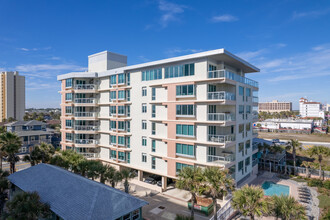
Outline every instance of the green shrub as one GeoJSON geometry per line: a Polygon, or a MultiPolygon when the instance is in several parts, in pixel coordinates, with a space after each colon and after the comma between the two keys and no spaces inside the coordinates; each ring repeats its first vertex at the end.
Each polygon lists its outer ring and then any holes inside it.
{"type": "Polygon", "coordinates": [[[312,179],[308,181],[308,186],[313,187],[323,187],[323,183],[322,180],[318,179],[312,179]]]}
{"type": "Polygon", "coordinates": [[[325,182],[324,180],[323,187],[326,188],[328,190],[330,190],[330,180],[326,180],[325,182]]]}

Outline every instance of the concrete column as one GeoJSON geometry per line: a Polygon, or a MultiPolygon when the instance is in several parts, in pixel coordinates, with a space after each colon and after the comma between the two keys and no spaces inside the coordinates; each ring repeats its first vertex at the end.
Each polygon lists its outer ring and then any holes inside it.
{"type": "Polygon", "coordinates": [[[139,181],[143,181],[143,171],[138,170],[138,179],[139,181]]]}
{"type": "Polygon", "coordinates": [[[167,177],[162,177],[162,191],[166,191],[167,189],[167,177]]]}

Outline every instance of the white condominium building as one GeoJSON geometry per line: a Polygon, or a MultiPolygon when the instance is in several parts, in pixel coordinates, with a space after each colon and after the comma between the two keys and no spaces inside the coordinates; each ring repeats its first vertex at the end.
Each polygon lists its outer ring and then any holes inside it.
{"type": "Polygon", "coordinates": [[[260,112],[264,111],[265,112],[277,112],[288,111],[292,111],[292,102],[278,102],[278,100],[274,100],[271,102],[262,102],[264,103],[259,102],[258,107],[258,111],[260,112]]]}
{"type": "Polygon", "coordinates": [[[324,116],[324,112],[322,109],[322,104],[319,102],[309,102],[308,99],[302,98],[299,101],[300,110],[299,112],[302,118],[303,117],[319,117],[324,119],[325,115],[324,116]]]}
{"type": "Polygon", "coordinates": [[[75,72],[61,75],[57,77],[62,83],[61,94],[62,122],[62,149],[73,149],[89,158],[94,158],[121,167],[127,167],[136,169],[141,181],[144,173],[156,174],[162,177],[162,187],[166,188],[167,178],[176,178],[177,173],[185,166],[198,166],[202,167],[213,166],[228,168],[231,174],[239,184],[254,177],[258,170],[256,155],[257,149],[252,147],[252,139],[257,136],[252,130],[252,123],[258,120],[255,116],[257,105],[257,97],[252,96],[258,91],[258,83],[244,76],[248,73],[260,71],[256,67],[223,49],[214,50],[130,66],[126,66],[127,57],[106,51],[89,56],[89,63],[88,72],[75,72]]]}
{"type": "Polygon", "coordinates": [[[13,72],[1,72],[0,75],[0,122],[4,121],[4,119],[13,118],[17,120],[23,120],[24,115],[25,111],[25,76],[20,76],[17,71],[13,72]]]}

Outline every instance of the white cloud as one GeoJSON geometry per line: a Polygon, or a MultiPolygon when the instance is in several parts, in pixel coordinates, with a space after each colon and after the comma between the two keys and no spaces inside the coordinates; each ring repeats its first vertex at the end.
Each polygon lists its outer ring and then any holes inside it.
{"type": "Polygon", "coordinates": [[[51,48],[51,47],[37,48],[29,48],[21,47],[23,48],[18,48],[18,50],[19,50],[27,52],[34,51],[46,50],[50,50],[51,48]]]}
{"type": "Polygon", "coordinates": [[[211,20],[214,22],[230,22],[237,21],[238,19],[238,18],[232,15],[226,14],[223,15],[213,16],[211,20]]]}
{"type": "Polygon", "coordinates": [[[25,65],[20,65],[15,68],[17,71],[28,72],[49,71],[60,71],[64,70],[79,71],[85,71],[87,68],[72,64],[27,64],[25,65]]]}
{"type": "Polygon", "coordinates": [[[309,17],[316,18],[320,16],[325,15],[329,13],[330,13],[330,8],[328,8],[326,9],[313,11],[303,12],[294,12],[292,18],[294,19],[298,19],[306,17],[309,17]]]}
{"type": "Polygon", "coordinates": [[[267,51],[267,49],[259,49],[261,50],[251,51],[246,51],[237,53],[237,57],[238,56],[244,59],[248,60],[259,57],[267,51]]]}
{"type": "Polygon", "coordinates": [[[202,49],[187,49],[173,48],[175,49],[170,49],[166,51],[165,50],[165,54],[169,57],[172,57],[177,55],[188,54],[193,53],[197,53],[202,51],[202,49]]]}
{"type": "Polygon", "coordinates": [[[160,24],[161,24],[163,28],[167,27],[168,23],[172,21],[177,21],[179,20],[178,15],[183,13],[186,6],[173,3],[164,0],[160,0],[159,3],[158,7],[159,9],[162,13],[160,20],[160,24]]]}

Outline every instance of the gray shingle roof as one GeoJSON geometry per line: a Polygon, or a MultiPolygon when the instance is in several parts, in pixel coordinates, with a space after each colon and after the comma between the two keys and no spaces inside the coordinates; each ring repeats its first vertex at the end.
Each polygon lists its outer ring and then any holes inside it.
{"type": "Polygon", "coordinates": [[[15,131],[15,132],[19,137],[30,136],[39,135],[37,136],[42,135],[50,135],[53,133],[49,131],[37,130],[27,130],[25,131],[15,131]]]}
{"type": "Polygon", "coordinates": [[[148,204],[149,203],[106,185],[96,182],[53,165],[45,164],[40,164],[18,172],[11,174],[8,178],[11,182],[20,188],[24,191],[36,191],[39,193],[42,202],[47,202],[50,206],[52,211],[65,220],[92,220],[115,219],[148,204]]]}

